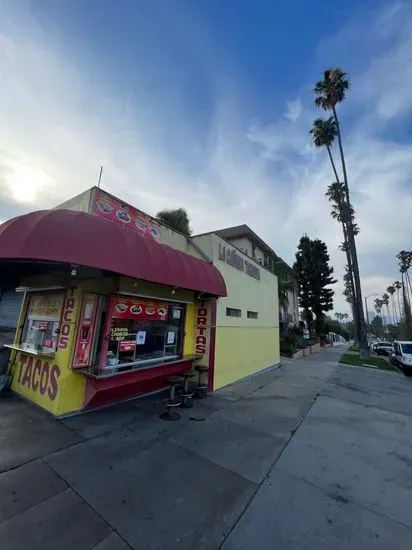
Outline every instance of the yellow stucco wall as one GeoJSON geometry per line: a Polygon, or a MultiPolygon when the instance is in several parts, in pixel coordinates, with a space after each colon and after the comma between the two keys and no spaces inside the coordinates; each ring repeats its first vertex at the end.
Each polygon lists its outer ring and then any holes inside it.
{"type": "MultiPolygon", "coordinates": [[[[75,339],[77,318],[80,312],[81,290],[74,290],[72,297],[74,301],[69,323],[70,329],[66,348],[58,348],[53,358],[37,356],[22,352],[11,351],[12,390],[57,416],[81,409],[83,405],[86,380],[84,376],[74,371],[69,367],[75,339]]],[[[28,301],[28,294],[26,294],[19,321],[19,328],[23,324],[28,301]]],[[[21,330],[19,329],[16,334],[15,341],[16,346],[20,342],[21,330]]],[[[68,290],[66,294],[66,301],[72,292],[68,290]]]]}
{"type": "Polygon", "coordinates": [[[232,327],[218,326],[216,337],[215,368],[214,381],[214,390],[269,367],[279,362],[279,328],[275,327],[270,328],[262,327],[253,329],[248,327],[232,327]]]}
{"type": "Polygon", "coordinates": [[[259,270],[260,279],[258,280],[248,275],[246,269],[239,270],[219,258],[219,245],[233,252],[234,248],[216,235],[211,234],[195,238],[199,245],[212,257],[214,264],[222,274],[225,280],[228,294],[226,298],[219,298],[217,308],[215,361],[214,378],[214,390],[219,388],[278,363],[280,359],[279,346],[279,318],[277,277],[236,249],[236,253],[259,270]],[[226,308],[241,309],[241,317],[231,317],[226,315],[226,308]],[[247,317],[247,311],[257,312],[258,318],[253,320],[247,317]]]}
{"type": "Polygon", "coordinates": [[[183,349],[183,354],[186,355],[194,354],[195,346],[195,326],[196,304],[187,304],[186,308],[185,329],[185,337],[183,349]]]}

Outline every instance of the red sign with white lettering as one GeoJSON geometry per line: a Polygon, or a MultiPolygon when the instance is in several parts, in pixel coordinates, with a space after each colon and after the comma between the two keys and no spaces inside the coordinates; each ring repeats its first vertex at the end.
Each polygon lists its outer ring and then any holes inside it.
{"type": "Polygon", "coordinates": [[[134,351],[136,348],[136,342],[134,341],[128,340],[124,340],[119,342],[119,346],[118,351],[121,352],[134,351]]]}

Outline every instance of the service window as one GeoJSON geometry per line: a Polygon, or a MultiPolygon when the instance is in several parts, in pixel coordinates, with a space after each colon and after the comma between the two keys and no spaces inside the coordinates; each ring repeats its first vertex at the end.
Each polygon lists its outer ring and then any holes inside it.
{"type": "Polygon", "coordinates": [[[182,351],[185,306],[183,304],[116,296],[113,300],[111,311],[111,327],[109,337],[109,344],[106,364],[108,368],[118,365],[137,362],[148,363],[159,361],[170,360],[181,357],[182,351]]]}
{"type": "Polygon", "coordinates": [[[28,308],[22,333],[21,346],[29,351],[44,352],[56,351],[59,334],[60,321],[64,300],[64,292],[52,293],[36,293],[31,295],[29,299],[28,308]]]}

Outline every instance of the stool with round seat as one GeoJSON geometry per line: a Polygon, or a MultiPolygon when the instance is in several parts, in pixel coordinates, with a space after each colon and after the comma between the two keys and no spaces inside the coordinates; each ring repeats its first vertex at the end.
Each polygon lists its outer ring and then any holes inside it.
{"type": "Polygon", "coordinates": [[[195,369],[198,373],[198,382],[196,388],[196,396],[199,398],[203,398],[207,397],[207,392],[208,388],[207,381],[204,381],[205,376],[204,373],[208,373],[209,367],[205,365],[197,365],[196,364],[195,369]]]}
{"type": "Polygon", "coordinates": [[[192,397],[194,393],[189,390],[189,385],[190,379],[194,377],[196,373],[191,368],[190,370],[184,371],[182,375],[184,379],[184,387],[183,392],[179,395],[182,397],[182,401],[180,405],[181,408],[189,408],[193,407],[192,397]]]}
{"type": "Polygon", "coordinates": [[[159,415],[161,419],[166,420],[177,420],[181,418],[180,414],[174,410],[177,407],[181,404],[181,400],[176,398],[176,386],[185,379],[181,376],[169,376],[165,378],[170,385],[170,396],[166,403],[166,410],[159,415]]]}

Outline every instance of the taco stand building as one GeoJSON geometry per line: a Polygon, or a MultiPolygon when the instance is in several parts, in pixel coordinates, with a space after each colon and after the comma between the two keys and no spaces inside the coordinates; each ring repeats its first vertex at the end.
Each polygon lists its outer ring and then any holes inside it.
{"type": "Polygon", "coordinates": [[[96,186],[54,209],[34,212],[11,219],[0,226],[0,278],[12,275],[15,285],[24,296],[14,340],[6,345],[10,351],[9,372],[13,391],[57,416],[67,415],[153,392],[167,387],[166,377],[183,372],[200,363],[208,367],[208,389],[212,391],[279,363],[279,319],[277,277],[258,262],[214,232],[188,238],[96,186]]]}

